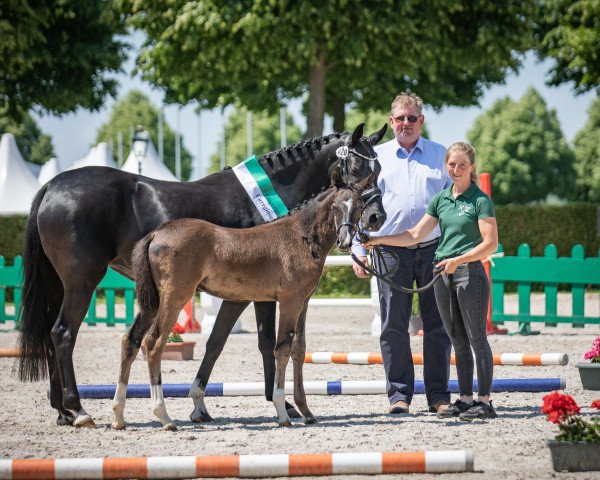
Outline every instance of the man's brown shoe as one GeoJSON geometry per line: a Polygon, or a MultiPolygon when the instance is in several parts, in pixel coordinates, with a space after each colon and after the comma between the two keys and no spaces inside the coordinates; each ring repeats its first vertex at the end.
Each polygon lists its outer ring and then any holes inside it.
{"type": "Polygon", "coordinates": [[[398,401],[390,405],[389,409],[389,413],[392,414],[408,414],[409,412],[409,405],[407,402],[403,401],[398,401]]]}
{"type": "Polygon", "coordinates": [[[436,413],[440,413],[445,410],[449,408],[452,404],[448,401],[444,400],[440,400],[434,404],[429,407],[429,412],[436,413]]]}

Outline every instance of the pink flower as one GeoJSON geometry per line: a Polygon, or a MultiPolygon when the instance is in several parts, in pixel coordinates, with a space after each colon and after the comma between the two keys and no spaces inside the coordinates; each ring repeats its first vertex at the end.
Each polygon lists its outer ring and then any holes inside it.
{"type": "Polygon", "coordinates": [[[593,364],[594,363],[600,363],[600,337],[596,337],[596,338],[592,343],[592,347],[589,351],[584,354],[584,358],[587,360],[591,360],[593,364]]]}

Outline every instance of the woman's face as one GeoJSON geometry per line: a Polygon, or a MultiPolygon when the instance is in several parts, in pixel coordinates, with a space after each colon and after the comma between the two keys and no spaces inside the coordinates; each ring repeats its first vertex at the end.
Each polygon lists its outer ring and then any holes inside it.
{"type": "Polygon", "coordinates": [[[448,173],[454,183],[461,182],[470,181],[472,171],[474,171],[474,166],[467,155],[461,152],[452,152],[449,157],[446,164],[448,173]]]}

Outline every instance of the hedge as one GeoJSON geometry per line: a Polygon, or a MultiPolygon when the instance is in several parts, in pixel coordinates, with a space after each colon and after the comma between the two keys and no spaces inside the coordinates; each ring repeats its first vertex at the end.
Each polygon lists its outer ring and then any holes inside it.
{"type": "MultiPolygon", "coordinates": [[[[594,204],[577,203],[559,206],[539,205],[516,205],[496,206],[496,212],[499,229],[499,239],[507,255],[516,255],[518,246],[522,243],[528,243],[531,247],[532,255],[542,255],[546,245],[552,243],[556,244],[560,256],[569,256],[572,246],[579,243],[583,245],[587,256],[597,256],[600,245],[598,231],[599,207],[594,204]]],[[[316,296],[346,296],[369,297],[369,281],[357,278],[350,267],[327,267],[316,292],[316,296]]],[[[27,216],[0,217],[0,253],[10,265],[15,256],[21,254],[27,216]]]]}

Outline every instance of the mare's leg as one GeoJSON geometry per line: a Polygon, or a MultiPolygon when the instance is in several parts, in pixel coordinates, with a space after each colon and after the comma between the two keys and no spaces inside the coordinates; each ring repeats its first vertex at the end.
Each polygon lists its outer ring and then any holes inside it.
{"type": "Polygon", "coordinates": [[[235,323],[245,308],[248,306],[249,302],[241,302],[223,301],[214,324],[214,326],[206,345],[206,352],[204,356],[200,367],[190,389],[189,395],[194,400],[194,409],[190,416],[191,421],[196,422],[207,422],[212,420],[208,412],[204,402],[205,391],[208,380],[216,362],[224,347],[226,341],[235,323]]]}
{"type": "Polygon", "coordinates": [[[54,344],[50,343],[46,353],[49,375],[50,387],[50,391],[49,393],[51,406],[58,411],[59,415],[57,419],[57,425],[61,426],[66,425],[73,425],[75,418],[72,414],[63,407],[62,389],[54,344]]]}
{"type": "MultiPolygon", "coordinates": [[[[254,302],[257,326],[258,338],[258,346],[263,358],[263,363],[265,383],[265,396],[268,401],[272,401],[273,397],[273,389],[275,373],[275,359],[274,355],[275,343],[276,307],[276,302],[254,302]]],[[[285,404],[288,414],[292,418],[300,418],[300,415],[292,405],[287,402],[285,404]]]]}
{"type": "MultiPolygon", "coordinates": [[[[161,374],[161,361],[163,352],[168,338],[177,319],[179,313],[183,308],[187,300],[175,303],[161,296],[161,303],[155,320],[149,333],[144,339],[147,355],[147,361],[150,379],[150,383],[151,401],[153,405],[153,412],[161,422],[164,430],[176,431],[177,428],[167,412],[164,399],[161,374]]],[[[189,299],[193,293],[192,292],[184,298],[189,299]]]]}
{"type": "Polygon", "coordinates": [[[295,335],[295,329],[300,315],[304,307],[304,301],[298,301],[294,299],[290,301],[284,301],[280,300],[280,315],[276,346],[274,352],[276,363],[273,397],[273,401],[278,415],[278,424],[281,426],[291,426],[291,420],[285,407],[285,370],[291,353],[293,340],[295,335]]]}
{"type": "Polygon", "coordinates": [[[91,416],[87,414],[81,405],[77,387],[72,357],[78,331],[87,311],[93,292],[101,277],[91,280],[72,278],[65,285],[63,302],[56,322],[51,331],[51,336],[55,349],[59,376],[62,387],[62,399],[63,406],[74,418],[73,425],[79,427],[83,426],[95,429],[95,424],[91,416]]]}
{"type": "Polygon", "coordinates": [[[299,317],[294,340],[292,346],[291,357],[292,355],[294,373],[293,377],[294,381],[294,400],[298,408],[303,415],[303,419],[306,424],[312,424],[317,422],[307,406],[306,397],[303,381],[303,367],[306,349],[305,332],[306,313],[308,305],[307,301],[299,317]]]}
{"type": "Polygon", "coordinates": [[[119,378],[114,397],[112,406],[113,412],[113,421],[111,425],[113,429],[124,429],[125,425],[124,412],[126,400],[126,393],[132,364],[135,359],[141,345],[142,340],[148,331],[152,323],[153,315],[147,312],[139,312],[136,317],[128,332],[122,337],[121,360],[121,364],[119,378]]]}

